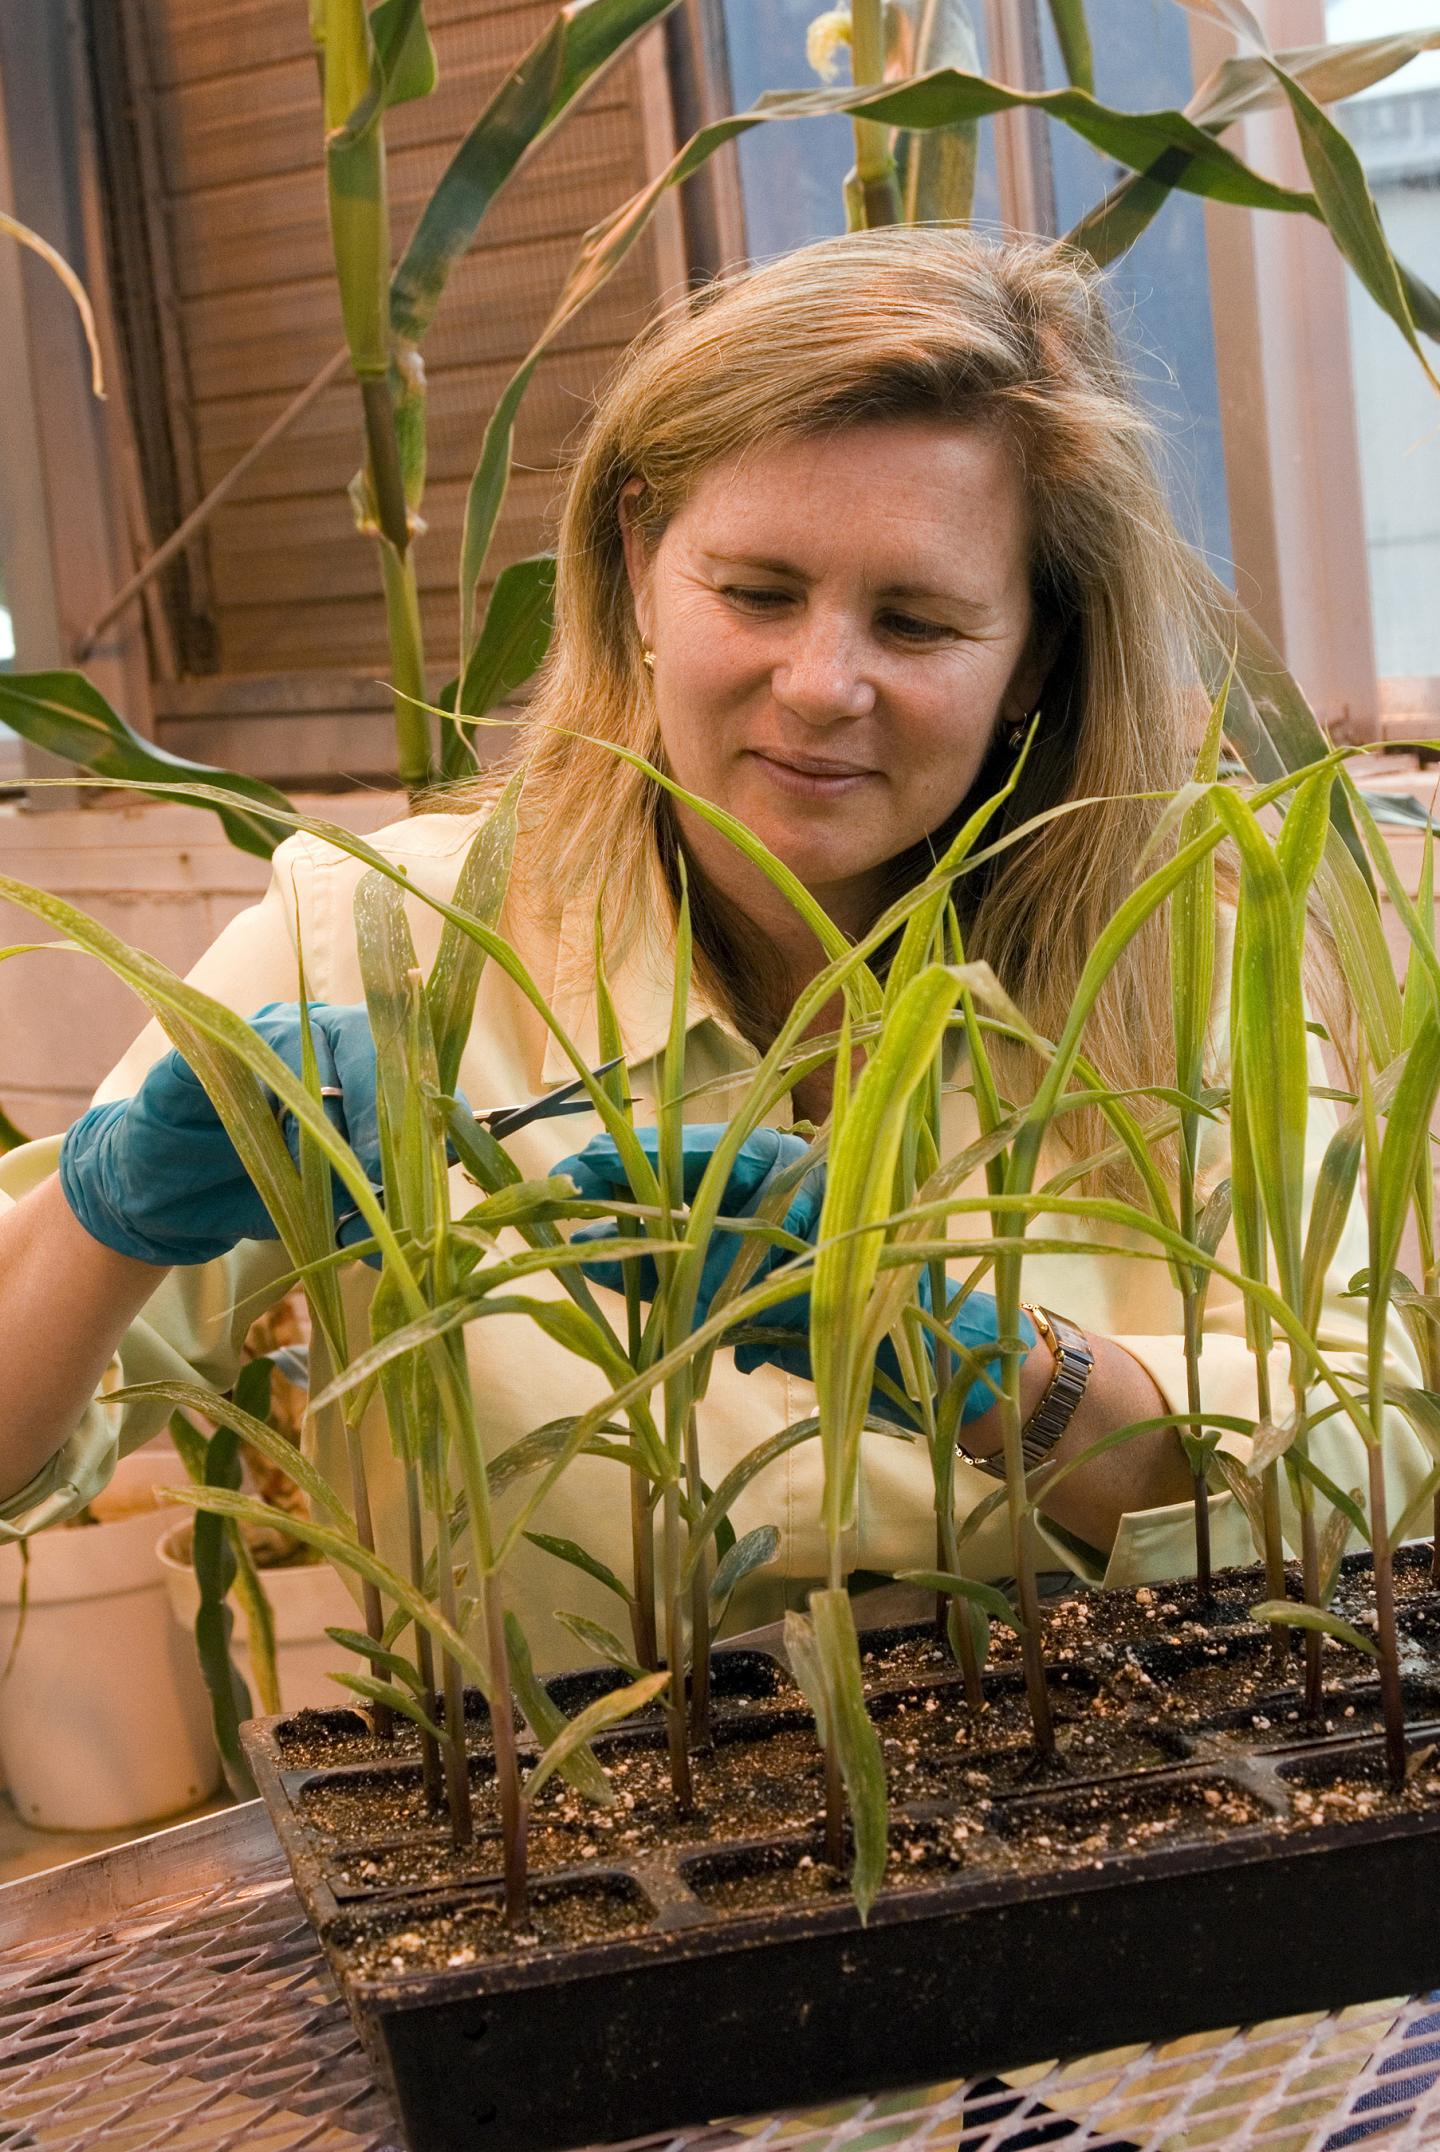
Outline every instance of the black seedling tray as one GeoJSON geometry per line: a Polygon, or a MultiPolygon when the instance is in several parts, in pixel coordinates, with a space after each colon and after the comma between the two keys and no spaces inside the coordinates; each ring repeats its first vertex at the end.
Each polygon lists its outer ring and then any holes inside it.
{"type": "MultiPolygon", "coordinates": [[[[1331,1782],[1384,1784],[1372,1681],[1335,1679],[1360,1663],[1326,1654],[1335,1725],[1349,1708],[1365,1731],[1306,1736],[1285,1688],[1177,1729],[1156,1708],[1178,1665],[1255,1663],[1257,1632],[1222,1621],[1205,1631],[1098,1634],[1051,1670],[1079,1707],[1102,1690],[1123,1700],[1155,1761],[1145,1768],[1039,1782],[1011,1772],[1006,1790],[905,1804],[892,1780],[892,1833],[904,1859],[862,1928],[848,1893],[737,1910],[738,1881],[792,1867],[818,1879],[821,1852],[814,1816],[754,1839],[618,1850],[544,1872],[531,1885],[540,1925],[579,1896],[614,1934],[521,1946],[502,1931],[494,1834],[477,1843],[473,1876],[420,1888],[387,1880],[387,1856],[415,1840],[347,1842],[333,1800],[356,1787],[419,1788],[414,1759],[295,1768],[296,1741],[324,1732],[338,1755],[365,1742],[364,1722],[344,1711],[252,1723],[244,1744],[305,1902],[372,2059],[393,2092],[410,2152],[543,2152],[979,2072],[1440,1986],[1440,1799],[1332,1823],[1314,1801],[1331,1782]],[[493,1909],[495,1949],[438,1971],[406,1965],[409,1944],[455,1914],[483,1918],[493,1909]],[[393,1970],[374,1970],[377,1936],[397,1940],[393,1970]],[[327,1830],[308,1820],[317,1787],[331,1806],[327,1830]],[[371,1970],[352,1962],[363,1941],[371,1970]]],[[[777,1631],[717,1656],[716,1740],[752,1742],[808,1723],[786,1679],[777,1631]]],[[[1407,1623],[1406,1686],[1412,1748],[1440,1741],[1440,1676],[1423,1641],[1427,1600],[1407,1623]]],[[[874,1699],[878,1719],[898,1697],[951,1694],[958,1677],[948,1665],[900,1676],[874,1699]]],[[[575,1711],[610,1677],[590,1672],[550,1684],[561,1707],[575,1711]]],[[[599,1738],[597,1753],[664,1741],[656,1722],[599,1738]]],[[[490,1777],[483,1704],[476,1703],[475,1781],[490,1777]]],[[[929,1633],[919,1628],[867,1635],[867,1652],[929,1633]]],[[[986,1673],[992,1697],[1016,1688],[1014,1668],[986,1673]]],[[[1236,1604],[1262,1595],[1259,1580],[1239,1579],[1236,1604]]]]}

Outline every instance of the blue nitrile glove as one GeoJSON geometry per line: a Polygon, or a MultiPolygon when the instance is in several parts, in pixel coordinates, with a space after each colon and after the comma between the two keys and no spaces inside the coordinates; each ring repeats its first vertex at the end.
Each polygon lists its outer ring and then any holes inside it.
{"type": "MultiPolygon", "coordinates": [[[[721,1208],[722,1217],[753,1217],[777,1177],[804,1155],[808,1145],[788,1132],[762,1127],[740,1147],[721,1208]]],[[[808,1381],[814,1379],[809,1351],[810,1295],[801,1291],[759,1315],[756,1327],[793,1333],[793,1341],[740,1343],[735,1349],[736,1366],[746,1374],[769,1362],[808,1381]]],[[[550,1170],[573,1179],[583,1196],[591,1200],[629,1200],[632,1193],[612,1138],[602,1134],[550,1170]]],[[[950,1333],[958,1350],[973,1350],[998,1342],[994,1296],[972,1290],[952,1320],[950,1333]]],[[[826,1182],[823,1162],[812,1168],[795,1187],[782,1224],[788,1232],[814,1245],[826,1182]]],[[[706,1254],[695,1312],[696,1327],[704,1322],[744,1238],[718,1229],[706,1254]]],[[[683,1130],[682,1150],[684,1199],[692,1200],[711,1156],[726,1132],[722,1124],[696,1124],[683,1130]]],[[[627,1266],[637,1274],[642,1298],[652,1298],[657,1287],[654,1266],[648,1259],[634,1264],[599,1261],[583,1266],[596,1282],[622,1292],[627,1266]]],[[[962,1409],[962,1423],[978,1418],[994,1400],[994,1392],[978,1370],[962,1409]]],[[[915,1419],[877,1387],[870,1402],[873,1414],[913,1426],[915,1419]]],[[[899,1359],[888,1337],[877,1355],[877,1370],[899,1385],[899,1359]]],[[[749,1280],[756,1284],[789,1257],[783,1249],[769,1248],[749,1280]]],[[[575,1241],[602,1241],[617,1237],[617,1226],[602,1224],[577,1231],[575,1241]]],[[[635,1132],[652,1166],[658,1161],[658,1131],[640,1127],[635,1132]]],[[[931,1306],[928,1271],[920,1272],[916,1296],[926,1309],[931,1306]]],[[[1038,1333],[1022,1312],[1019,1331],[1028,1348],[1038,1333]]],[[[1000,1357],[995,1353],[983,1364],[991,1379],[1000,1380],[1000,1357]]]]}
{"type": "MultiPolygon", "coordinates": [[[[788,1132],[767,1127],[757,1129],[740,1147],[726,1189],[720,1215],[731,1218],[753,1218],[778,1178],[806,1154],[808,1143],[788,1132]]],[[[588,1201],[633,1200],[632,1191],[613,1140],[603,1133],[550,1170],[556,1175],[568,1175],[588,1201]]],[[[695,1313],[696,1328],[707,1319],[715,1297],[745,1243],[746,1236],[718,1230],[713,1233],[702,1269],[695,1313]]],[[[782,1223],[787,1232],[814,1244],[825,1184],[824,1165],[816,1165],[794,1186],[782,1223]]],[[[683,1200],[692,1202],[711,1159],[727,1130],[723,1124],[694,1124],[682,1128],[683,1200]]],[[[642,1299],[653,1299],[657,1283],[654,1262],[648,1258],[628,1264],[598,1260],[584,1265],[586,1274],[601,1284],[623,1292],[627,1268],[637,1274],[642,1299]]],[[[792,1329],[808,1337],[809,1294],[801,1291],[763,1314],[766,1327],[792,1329]]],[[[736,1350],[737,1365],[747,1373],[786,1350],[783,1346],[741,1345],[736,1350]]],[[[767,1247],[747,1283],[756,1285],[791,1255],[783,1248],[767,1247]]],[[[634,1132],[652,1168],[659,1168],[659,1130],[641,1127],[634,1132]]],[[[615,1224],[604,1223],[580,1229],[573,1237],[576,1241],[601,1242],[618,1237],[615,1224]]]]}
{"type": "MultiPolygon", "coordinates": [[[[148,1072],[135,1097],[91,1108],[67,1130],[59,1168],[63,1194],[80,1223],[92,1237],[120,1253],[161,1265],[201,1263],[227,1252],[243,1239],[274,1240],[279,1234],[199,1080],[179,1051],[172,1050],[148,1072]]],[[[309,1013],[320,1084],[338,1093],[323,1100],[329,1119],[354,1150],[377,1193],[381,1178],[374,1046],[365,1006],[312,1004],[309,1013]]],[[[250,1025],[298,1076],[301,1066],[301,1008],[295,1003],[269,1003],[249,1019],[250,1025]]],[[[369,1237],[369,1229],[340,1180],[333,1183],[342,1247],[369,1237]]],[[[280,1120],[292,1156],[298,1161],[298,1127],[286,1112],[280,1120]]]]}

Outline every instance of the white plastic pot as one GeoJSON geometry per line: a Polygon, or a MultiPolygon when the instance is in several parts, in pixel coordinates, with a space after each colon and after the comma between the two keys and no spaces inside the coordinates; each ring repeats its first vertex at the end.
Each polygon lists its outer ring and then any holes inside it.
{"type": "MultiPolygon", "coordinates": [[[[47,1529],[28,1542],[28,1583],[20,1547],[0,1545],[0,1670],[11,1668],[0,1684],[0,1766],[17,1814],[32,1827],[60,1830],[121,1829],[169,1817],[213,1795],[222,1778],[207,1696],[193,1650],[177,1635],[155,1549],[157,1527],[181,1512],[151,1502],[103,1523],[47,1529]],[[11,1663],[24,1587],[24,1625],[11,1663]]],[[[110,1508],[145,1502],[146,1491],[184,1479],[174,1451],[142,1451],[120,1461],[105,1499],[110,1508]]]]}
{"type": "MultiPolygon", "coordinates": [[[[276,1660],[282,1706],[287,1712],[307,1708],[333,1708],[347,1702],[346,1692],[328,1678],[332,1671],[356,1671],[358,1662],[324,1634],[327,1626],[360,1627],[356,1604],[337,1571],[326,1561],[260,1570],[260,1580],[272,1610],[276,1642],[276,1660]]],[[[186,1526],[176,1526],[164,1533],[157,1550],[175,1623],[193,1647],[194,1624],[199,1607],[199,1589],[188,1553],[186,1526]]],[[[254,1676],[244,1615],[237,1608],[231,1642],[233,1660],[249,1689],[256,1713],[263,1709],[254,1676]]]]}

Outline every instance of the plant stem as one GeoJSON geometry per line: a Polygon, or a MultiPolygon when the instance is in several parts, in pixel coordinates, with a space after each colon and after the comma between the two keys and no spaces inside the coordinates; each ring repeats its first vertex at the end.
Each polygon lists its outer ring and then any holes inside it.
{"type": "Polygon", "coordinates": [[[633,1469],[630,1474],[630,1497],[633,1585],[631,1621],[636,1661],[646,1672],[658,1668],[659,1658],[655,1613],[655,1585],[652,1517],[648,1485],[642,1473],[633,1469]]]}
{"type": "MultiPolygon", "coordinates": [[[[1192,1471],[1197,1595],[1202,1606],[1213,1600],[1213,1584],[1209,1492],[1204,1464],[1192,1471]]],[[[1198,1415],[1201,1410],[1199,1367],[1200,1344],[1198,1295],[1192,1286],[1187,1286],[1184,1293],[1184,1326],[1188,1411],[1195,1416],[1190,1422],[1192,1437],[1198,1444],[1203,1432],[1198,1415]]],[[[1193,1237],[1194,1224],[1193,1218],[1182,1229],[1188,1239],[1193,1237]]],[[[1187,1208],[1193,1211],[1193,1201],[1187,1208]]]]}
{"type": "Polygon", "coordinates": [[[1379,1666],[1388,1774],[1392,1789],[1397,1791],[1405,1785],[1406,1751],[1403,1702],[1395,1621],[1392,1551],[1390,1546],[1383,1455],[1378,1441],[1368,1446],[1369,1502],[1379,1654],[1379,1666]]]}
{"type": "Polygon", "coordinates": [[[845,1838],[844,1827],[845,1807],[843,1777],[833,1743],[827,1743],[824,1749],[825,1781],[825,1858],[828,1865],[842,1873],[845,1865],[845,1838]]]}
{"type": "MultiPolygon", "coordinates": [[[[1280,1468],[1278,1460],[1266,1468],[1261,1476],[1263,1551],[1268,1596],[1280,1601],[1288,1597],[1280,1501],[1280,1468]]],[[[1273,1405],[1270,1383],[1269,1350],[1273,1333],[1267,1312],[1247,1305],[1246,1320],[1255,1365],[1257,1410],[1261,1422],[1271,1421],[1273,1405]]],[[[1278,1673],[1287,1671],[1293,1633],[1286,1624],[1271,1624],[1272,1659],[1278,1673]]],[[[1264,1237],[1255,1258],[1255,1276],[1264,1277],[1264,1237]]]]}
{"type": "MultiPolygon", "coordinates": [[[[897,224],[903,219],[898,173],[891,145],[891,129],[885,124],[856,116],[853,122],[857,164],[844,182],[847,229],[870,229],[897,224]]],[[[857,87],[878,86],[883,82],[885,66],[883,0],[852,0],[851,21],[852,78],[857,87]]]]}
{"type": "Polygon", "coordinates": [[[680,1538],[681,1518],[679,1488],[673,1481],[664,1489],[662,1514],[665,1597],[666,1661],[671,1676],[666,1692],[667,1739],[672,1792],[678,1811],[688,1813],[694,1803],[688,1744],[685,1683],[684,1596],[681,1580],[682,1562],[680,1538]]]}
{"type": "MultiPolygon", "coordinates": [[[[979,1661],[968,1608],[959,1597],[937,1596],[936,1612],[937,1626],[950,1643],[961,1667],[966,1703],[972,1717],[979,1717],[986,1707],[979,1661]]],[[[934,1468],[937,1568],[946,1575],[960,1574],[960,1558],[954,1514],[954,1445],[935,1443],[934,1468]]],[[[937,1347],[937,1384],[940,1355],[947,1349],[937,1347]]]]}
{"type": "MultiPolygon", "coordinates": [[[[656,1624],[653,1501],[650,1485],[643,1474],[632,1469],[630,1480],[633,1596],[631,1604],[632,1633],[637,1661],[646,1672],[658,1669],[659,1656],[656,1624]]],[[[640,1370],[643,1350],[643,1318],[637,1267],[628,1261],[624,1267],[628,1360],[633,1369],[640,1370]]],[[[618,1222],[621,1238],[638,1239],[641,1230],[637,1220],[623,1218],[618,1222]]]]}
{"type": "Polygon", "coordinates": [[[528,1914],[527,1864],[527,1816],[520,1785],[514,1719],[510,1703],[509,1660],[505,1637],[503,1600],[498,1573],[490,1569],[483,1578],[482,1593],[492,1690],[491,1723],[501,1816],[504,1866],[505,1914],[510,1928],[523,1927],[528,1914]]]}
{"type": "MultiPolygon", "coordinates": [[[[1318,1543],[1311,1483],[1302,1474],[1298,1491],[1301,1539],[1302,1593],[1307,1604],[1319,1607],[1321,1602],[1318,1543]]],[[[1303,1696],[1305,1717],[1317,1727],[1323,1718],[1323,1688],[1322,1637],[1320,1631],[1306,1630],[1304,1640],[1305,1675],[1303,1696]]],[[[1293,1406],[1298,1426],[1304,1419],[1304,1385],[1297,1367],[1294,1382],[1293,1406]]],[[[1303,1452],[1304,1434],[1296,1434],[1296,1446],[1303,1452]]]]}
{"type": "Polygon", "coordinates": [[[391,659],[398,775],[411,797],[428,787],[435,777],[431,720],[427,711],[415,705],[425,700],[426,688],[418,592],[413,549],[399,554],[382,537],[379,547],[391,659]]]}
{"type": "MultiPolygon", "coordinates": [[[[828,1864],[838,1871],[843,1870],[845,1853],[845,1797],[843,1776],[836,1743],[832,1737],[824,1743],[825,1779],[825,1856],[828,1864]]],[[[832,1591],[844,1589],[842,1552],[839,1537],[831,1535],[827,1550],[827,1586],[832,1591]]]]}
{"type": "Polygon", "coordinates": [[[1038,1757],[1047,1761],[1055,1757],[1056,1743],[1041,1645],[1039,1603],[1034,1570],[1032,1533],[1028,1508],[1011,1508],[1012,1556],[1016,1570],[1017,1597],[1022,1627],[1022,1655],[1027,1695],[1038,1757]]]}
{"type": "MultiPolygon", "coordinates": [[[[366,1469],[358,1429],[346,1415],[344,1419],[345,1444],[350,1484],[351,1506],[357,1538],[367,1552],[375,1553],[375,1540],[366,1469]]],[[[380,1642],[384,1629],[384,1619],[378,1587],[370,1580],[362,1580],[362,1603],[366,1633],[375,1642],[380,1642]]],[[[395,1733],[395,1714],[387,1704],[374,1704],[372,1714],[375,1735],[382,1742],[392,1741],[395,1733]]],[[[343,1412],[343,1406],[338,1403],[329,1410],[343,1412]]]]}
{"type": "MultiPolygon", "coordinates": [[[[1297,1498],[1300,1516],[1302,1595],[1307,1604],[1321,1608],[1318,1537],[1316,1527],[1313,1485],[1303,1473],[1298,1476],[1297,1498]]],[[[1303,1710],[1309,1723],[1318,1728],[1323,1718],[1323,1687],[1322,1634],[1308,1629],[1304,1635],[1304,1664],[1303,1710]]],[[[1292,1347],[1290,1379],[1292,1412],[1297,1430],[1303,1430],[1306,1404],[1305,1371],[1292,1347]]],[[[1297,1432],[1293,1444],[1302,1460],[1308,1456],[1308,1440],[1303,1431],[1297,1432]]]]}
{"type": "MultiPolygon", "coordinates": [[[[419,1592],[424,1592],[425,1558],[419,1469],[413,1462],[407,1462],[405,1472],[409,1566],[411,1579],[419,1592]]],[[[427,1808],[433,1811],[441,1807],[444,1799],[439,1748],[433,1736],[422,1727],[420,1731],[420,1749],[424,1790],[427,1808]]],[[[434,1654],[430,1633],[416,1623],[416,1662],[428,1710],[435,1694],[434,1654]]]]}
{"type": "MultiPolygon", "coordinates": [[[[1425,1348],[1422,1361],[1426,1387],[1433,1391],[1440,1380],[1440,1338],[1432,1321],[1425,1326],[1425,1348]]],[[[1432,1512],[1432,1549],[1430,1569],[1431,1587],[1440,1587],[1440,1491],[1437,1491],[1432,1512]]],[[[1428,1296],[1434,1296],[1440,1283],[1440,1271],[1434,1266],[1430,1249],[1423,1266],[1423,1291],[1428,1296]]]]}
{"type": "MultiPolygon", "coordinates": [[[[1279,1465],[1277,1460],[1266,1467],[1261,1476],[1261,1497],[1267,1596],[1274,1600],[1283,1600],[1288,1596],[1283,1547],[1280,1507],[1279,1465]]],[[[1271,1625],[1271,1645],[1272,1659],[1278,1671],[1287,1667],[1290,1652],[1291,1632],[1284,1623],[1276,1622],[1271,1625]]]]}
{"type": "MultiPolygon", "coordinates": [[[[691,1642],[690,1731],[692,1743],[700,1747],[711,1746],[711,1657],[708,1583],[709,1582],[708,1548],[697,1564],[691,1586],[691,1642]]],[[[703,1507],[704,1498],[695,1409],[692,1404],[687,1413],[684,1440],[687,1484],[691,1501],[697,1511],[703,1507]]]]}
{"type": "MultiPolygon", "coordinates": [[[[1020,1353],[1004,1354],[1004,1385],[1000,1404],[1003,1432],[1003,1452],[1013,1567],[1021,1627],[1022,1665],[1037,1754],[1043,1765],[1055,1757],[1056,1743],[1044,1666],[1030,1514],[1031,1504],[1026,1484],[1019,1391],[1020,1353]]],[[[995,1268],[997,1317],[1003,1336],[1018,1332],[1020,1259],[1013,1254],[998,1258],[995,1268]]],[[[997,1234],[1008,1236],[1024,1230],[1023,1213],[1020,1222],[999,1209],[994,1213],[997,1234]]],[[[1031,1156],[1019,1153],[1014,1177],[1019,1188],[1028,1187],[1032,1178],[1031,1156]]]]}
{"type": "Polygon", "coordinates": [[[368,474],[380,535],[402,560],[409,549],[409,520],[395,424],[392,394],[388,373],[361,376],[359,382],[364,418],[368,474]]]}
{"type": "MultiPolygon", "coordinates": [[[[458,1849],[473,1843],[474,1829],[466,1745],[463,1686],[459,1664],[448,1651],[442,1655],[446,1741],[445,1748],[445,1774],[452,1842],[458,1849]]],[[[442,1614],[453,1627],[458,1627],[453,1556],[447,1506],[442,1489],[435,1506],[437,1534],[437,1588],[442,1614]]]]}

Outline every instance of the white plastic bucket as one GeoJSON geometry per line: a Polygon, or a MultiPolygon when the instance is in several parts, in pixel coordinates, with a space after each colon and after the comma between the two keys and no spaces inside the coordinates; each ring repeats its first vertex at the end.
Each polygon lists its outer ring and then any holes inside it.
{"type": "MultiPolygon", "coordinates": [[[[328,1561],[260,1570],[260,1580],[272,1610],[276,1641],[276,1660],[282,1706],[286,1711],[344,1706],[348,1694],[329,1678],[331,1671],[357,1671],[359,1662],[324,1634],[327,1626],[360,1627],[357,1605],[339,1574],[328,1561]]],[[[193,1647],[194,1625],[199,1606],[199,1588],[184,1544],[187,1529],[180,1525],[165,1532],[157,1549],[175,1622],[193,1647]]],[[[254,1677],[245,1618],[237,1606],[231,1640],[232,1656],[248,1687],[256,1714],[263,1708],[254,1677]]]]}
{"type": "MultiPolygon", "coordinates": [[[[25,1588],[24,1626],[7,1678],[0,1682],[0,1766],[19,1817],[34,1828],[62,1830],[115,1830],[164,1819],[214,1794],[221,1778],[208,1699],[192,1647],[176,1632],[155,1547],[157,1527],[181,1512],[150,1505],[109,1522],[43,1531],[28,1542],[28,1584],[19,1546],[0,1546],[0,1671],[10,1662],[25,1588]]],[[[183,1469],[173,1452],[143,1451],[119,1462],[107,1496],[112,1503],[143,1497],[146,1489],[183,1481],[183,1469]]]]}

